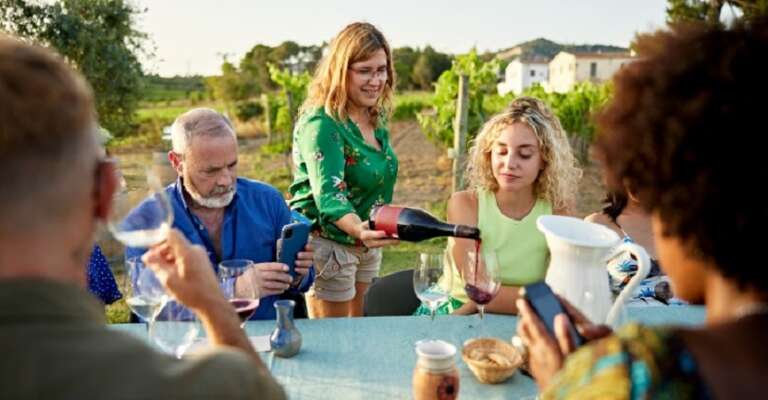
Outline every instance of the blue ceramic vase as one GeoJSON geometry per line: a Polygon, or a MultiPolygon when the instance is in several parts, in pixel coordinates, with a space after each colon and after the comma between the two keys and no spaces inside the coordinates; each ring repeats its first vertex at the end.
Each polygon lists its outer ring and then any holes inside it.
{"type": "Polygon", "coordinates": [[[300,350],[302,342],[302,338],[300,333],[294,324],[293,315],[293,310],[296,303],[292,300],[279,300],[274,303],[277,316],[277,324],[275,329],[270,336],[271,349],[276,356],[287,358],[291,357],[297,354],[300,350]]]}

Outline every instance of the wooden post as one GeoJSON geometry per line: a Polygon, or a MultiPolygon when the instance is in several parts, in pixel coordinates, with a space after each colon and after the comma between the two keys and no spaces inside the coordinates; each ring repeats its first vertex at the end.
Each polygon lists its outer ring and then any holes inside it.
{"type": "Polygon", "coordinates": [[[263,107],[265,119],[265,126],[267,137],[268,143],[272,143],[271,111],[270,106],[268,95],[266,93],[262,93],[261,100],[263,107]]]}
{"type": "Polygon", "coordinates": [[[459,80],[459,85],[455,120],[454,125],[453,174],[452,189],[453,193],[462,190],[464,185],[463,178],[466,156],[466,143],[469,100],[469,79],[467,75],[460,75],[459,80]]]}
{"type": "Polygon", "coordinates": [[[290,131],[287,135],[291,135],[293,131],[294,119],[294,113],[293,96],[292,92],[286,90],[286,106],[287,106],[291,122],[290,131]]]}

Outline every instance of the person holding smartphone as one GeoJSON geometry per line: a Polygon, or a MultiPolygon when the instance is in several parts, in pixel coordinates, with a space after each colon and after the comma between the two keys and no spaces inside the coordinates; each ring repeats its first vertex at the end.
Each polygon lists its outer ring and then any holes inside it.
{"type": "Polygon", "coordinates": [[[366,221],[373,206],[389,203],[392,199],[398,168],[398,161],[390,142],[387,123],[394,87],[394,72],[390,47],[382,33],[373,25],[366,23],[353,23],[344,28],[331,42],[328,53],[317,68],[301,115],[295,128],[293,142],[294,179],[290,189],[291,194],[290,207],[310,219],[316,234],[312,242],[315,252],[314,261],[317,274],[315,283],[307,297],[311,317],[362,316],[363,294],[379,272],[382,256],[380,247],[395,244],[397,240],[387,239],[385,232],[370,230],[366,221]]]}
{"type": "Polygon", "coordinates": [[[706,322],[700,327],[649,327],[632,323],[610,335],[596,331],[594,326],[565,302],[566,313],[588,343],[577,350],[567,334],[568,317],[557,315],[552,336],[526,300],[517,300],[521,316],[517,331],[530,355],[530,370],[543,392],[541,398],[692,398],[749,399],[765,398],[765,378],[768,371],[768,348],[765,344],[765,334],[768,330],[768,273],[761,260],[768,217],[764,200],[749,191],[749,185],[762,185],[768,178],[763,156],[768,143],[765,135],[764,104],[755,100],[768,91],[768,17],[735,23],[732,27],[699,24],[677,25],[668,30],[641,36],[636,43],[639,59],[623,67],[614,78],[614,96],[598,117],[597,150],[613,190],[628,185],[651,217],[653,235],[661,267],[669,277],[674,293],[685,301],[706,306],[706,322]],[[749,143],[739,140],[749,133],[749,143]]]}
{"type": "MultiPolygon", "coordinates": [[[[204,246],[214,270],[222,260],[245,259],[253,261],[255,266],[233,282],[235,291],[243,287],[255,286],[260,303],[251,319],[276,319],[274,301],[286,296],[301,303],[303,294],[311,286],[314,276],[312,265],[312,250],[310,246],[297,253],[294,260],[296,273],[302,278],[295,281],[288,264],[277,262],[277,243],[281,236],[282,228],[292,221],[291,213],[281,193],[269,184],[237,176],[238,143],[234,126],[225,115],[209,108],[194,108],[177,117],[172,126],[172,149],[167,155],[179,178],[165,189],[174,211],[173,227],[179,229],[191,243],[204,246]]],[[[126,259],[142,255],[148,249],[140,248],[125,248],[126,259]]],[[[140,205],[131,211],[140,215],[151,212],[140,205]]],[[[302,303],[297,310],[303,310],[302,303]]]]}

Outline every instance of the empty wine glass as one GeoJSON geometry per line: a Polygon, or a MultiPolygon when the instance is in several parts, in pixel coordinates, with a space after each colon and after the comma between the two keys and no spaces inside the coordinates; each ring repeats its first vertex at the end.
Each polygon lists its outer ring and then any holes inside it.
{"type": "Polygon", "coordinates": [[[417,296],[429,309],[431,313],[431,320],[434,320],[436,311],[441,306],[449,300],[449,295],[452,283],[452,275],[449,269],[447,273],[443,265],[443,253],[420,253],[419,258],[420,262],[413,274],[413,282],[414,290],[417,296]]]}
{"type": "Polygon", "coordinates": [[[139,256],[127,259],[125,264],[124,283],[123,287],[125,292],[126,303],[132,311],[135,314],[145,322],[152,324],[160,311],[164,306],[169,298],[164,289],[152,270],[144,265],[139,256]]]}
{"type": "Polygon", "coordinates": [[[166,304],[156,318],[155,322],[150,325],[149,336],[162,350],[180,359],[186,351],[194,342],[200,331],[199,323],[195,314],[188,308],[178,301],[171,299],[166,304]]]}
{"type": "Polygon", "coordinates": [[[112,205],[107,221],[107,226],[115,238],[126,246],[138,248],[146,248],[164,241],[173,222],[173,210],[165,190],[162,186],[160,178],[152,169],[145,169],[147,190],[129,188],[125,180],[121,178],[119,187],[113,196],[112,205]]]}
{"type": "Polygon", "coordinates": [[[484,317],[484,309],[486,304],[490,303],[497,294],[501,286],[500,275],[500,268],[496,251],[492,249],[486,249],[482,248],[478,251],[468,251],[466,259],[463,266],[464,270],[465,291],[468,297],[477,304],[478,311],[481,321],[484,317]]]}
{"type": "Polygon", "coordinates": [[[248,271],[254,268],[254,263],[250,260],[242,259],[223,260],[219,265],[218,274],[223,291],[225,296],[235,309],[241,321],[241,327],[245,329],[245,323],[255,312],[258,307],[259,301],[257,288],[253,276],[248,271]]]}

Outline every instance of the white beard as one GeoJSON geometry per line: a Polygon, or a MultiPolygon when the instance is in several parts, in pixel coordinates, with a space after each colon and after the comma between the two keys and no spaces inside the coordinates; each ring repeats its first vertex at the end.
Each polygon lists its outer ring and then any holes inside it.
{"type": "Polygon", "coordinates": [[[207,208],[226,208],[231,202],[236,192],[236,187],[234,184],[225,194],[210,196],[207,197],[198,192],[190,180],[184,178],[183,183],[184,187],[192,199],[197,205],[207,208]]]}

